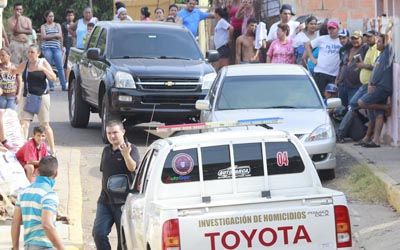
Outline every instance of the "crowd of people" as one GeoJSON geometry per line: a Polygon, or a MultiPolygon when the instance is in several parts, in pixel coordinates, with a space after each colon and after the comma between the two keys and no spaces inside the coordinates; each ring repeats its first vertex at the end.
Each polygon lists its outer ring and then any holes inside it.
{"type": "Polygon", "coordinates": [[[393,24],[392,20],[383,16],[371,19],[365,18],[363,30],[355,30],[351,32],[341,25],[340,20],[330,19],[319,20],[316,16],[308,15],[300,22],[293,19],[295,14],[290,4],[282,4],[280,8],[280,20],[274,23],[269,27],[263,22],[257,22],[254,18],[254,8],[251,0],[244,0],[240,2],[233,0],[228,0],[225,7],[220,7],[215,10],[216,25],[214,31],[214,44],[220,55],[220,59],[215,66],[217,70],[224,66],[231,64],[256,63],[298,64],[306,68],[312,76],[322,96],[337,97],[341,99],[343,106],[332,114],[338,114],[338,110],[342,113],[343,120],[337,124],[337,130],[338,142],[344,142],[345,138],[349,137],[349,129],[354,119],[363,115],[368,121],[368,128],[364,137],[355,144],[365,147],[379,147],[382,128],[386,118],[391,112],[390,98],[393,86],[393,67],[394,53],[391,43],[391,31],[393,24]],[[387,20],[385,26],[382,20],[387,20]]]}

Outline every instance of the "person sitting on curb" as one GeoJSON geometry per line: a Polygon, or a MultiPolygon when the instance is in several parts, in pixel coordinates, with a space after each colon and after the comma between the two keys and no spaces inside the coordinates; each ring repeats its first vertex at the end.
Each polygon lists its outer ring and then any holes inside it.
{"type": "Polygon", "coordinates": [[[324,95],[324,100],[326,105],[327,103],[327,99],[333,98],[337,98],[338,96],[338,87],[333,83],[329,83],[325,88],[324,95]]]}
{"type": "Polygon", "coordinates": [[[57,195],[53,190],[58,171],[58,162],[56,158],[52,156],[46,156],[39,161],[39,174],[35,182],[20,192],[17,199],[11,227],[12,245],[12,249],[19,249],[20,229],[22,223],[24,227],[24,245],[25,249],[56,249],[61,250],[65,249],[55,226],[56,215],[59,203],[59,199],[57,195]]]}
{"type": "Polygon", "coordinates": [[[34,127],[33,132],[33,138],[29,140],[17,151],[16,156],[17,160],[18,160],[25,170],[28,179],[31,183],[35,181],[35,170],[38,168],[40,160],[48,155],[47,146],[44,141],[45,139],[45,129],[39,125],[38,127],[34,127]]]}
{"type": "Polygon", "coordinates": [[[367,132],[366,138],[365,136],[360,144],[362,147],[373,148],[380,147],[380,137],[384,122],[385,117],[389,116],[391,112],[391,106],[387,104],[388,98],[392,95],[393,89],[393,73],[394,51],[391,41],[391,30],[393,26],[393,22],[391,19],[384,34],[380,34],[377,41],[377,49],[381,52],[377,59],[373,69],[368,88],[367,93],[358,100],[358,104],[361,109],[368,109],[369,118],[370,120],[368,126],[369,130],[374,131],[372,141],[368,137],[372,134],[367,132]]]}

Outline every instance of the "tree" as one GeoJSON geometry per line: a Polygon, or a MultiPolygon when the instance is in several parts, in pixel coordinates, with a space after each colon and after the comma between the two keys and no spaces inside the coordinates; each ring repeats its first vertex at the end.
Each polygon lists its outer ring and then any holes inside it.
{"type": "MultiPolygon", "coordinates": [[[[66,9],[74,9],[76,13],[76,20],[82,16],[83,9],[87,6],[89,6],[89,0],[83,0],[79,1],[75,0],[63,0],[59,1],[55,0],[8,0],[8,7],[5,9],[4,16],[6,19],[12,15],[13,5],[18,2],[23,4],[24,8],[24,15],[29,17],[32,21],[34,30],[38,30],[45,21],[43,15],[45,11],[50,9],[54,12],[55,16],[55,21],[59,23],[64,22],[66,9]]],[[[112,12],[113,2],[112,0],[92,0],[93,4],[93,10],[94,16],[98,17],[101,20],[112,20],[113,14],[112,12]]]]}

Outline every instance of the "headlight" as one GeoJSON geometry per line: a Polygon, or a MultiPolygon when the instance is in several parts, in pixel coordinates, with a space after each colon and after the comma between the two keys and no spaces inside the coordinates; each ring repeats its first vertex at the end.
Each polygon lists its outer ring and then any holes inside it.
{"type": "Polygon", "coordinates": [[[325,124],[318,127],[309,135],[305,141],[308,142],[309,142],[315,141],[328,139],[334,136],[333,127],[329,124],[325,124]]]}
{"type": "Polygon", "coordinates": [[[134,89],[136,88],[134,79],[133,78],[131,74],[124,72],[118,71],[115,76],[115,86],[119,88],[130,88],[134,89]]]}
{"type": "Polygon", "coordinates": [[[202,90],[203,89],[210,89],[217,75],[216,73],[210,73],[203,76],[202,90]]]}

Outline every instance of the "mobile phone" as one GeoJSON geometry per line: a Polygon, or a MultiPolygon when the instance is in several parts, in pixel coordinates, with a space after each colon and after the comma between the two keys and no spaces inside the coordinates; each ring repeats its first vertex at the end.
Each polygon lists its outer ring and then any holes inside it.
{"type": "Polygon", "coordinates": [[[353,56],[354,60],[356,60],[357,62],[361,62],[362,60],[362,58],[360,54],[356,54],[355,56],[354,54],[354,58],[353,56]]]}

